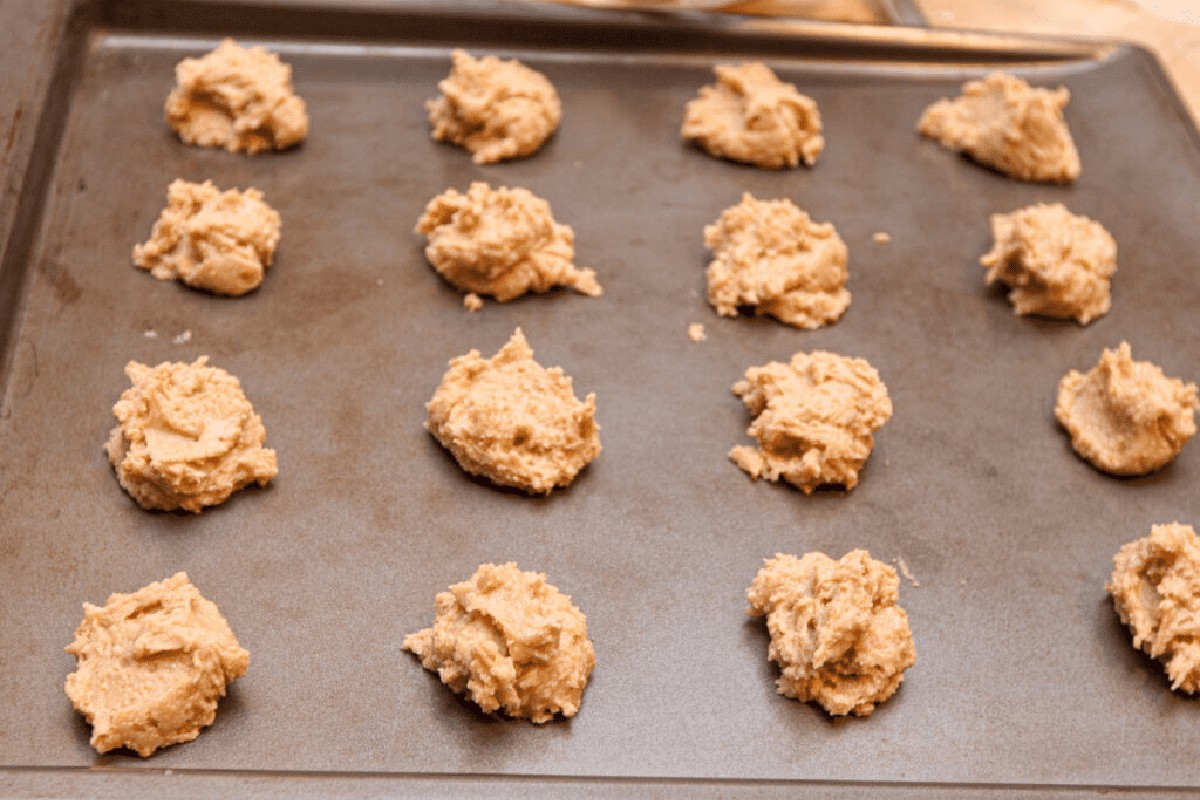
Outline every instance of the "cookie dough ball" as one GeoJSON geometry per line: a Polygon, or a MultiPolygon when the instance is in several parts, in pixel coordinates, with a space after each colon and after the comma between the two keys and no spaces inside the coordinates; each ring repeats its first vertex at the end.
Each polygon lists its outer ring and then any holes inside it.
{"type": "Polygon", "coordinates": [[[800,328],[815,329],[838,320],[851,303],[851,296],[845,285],[847,278],[847,248],[832,224],[815,222],[788,199],[760,201],[745,193],[740,204],[727,208],[715,223],[704,228],[705,243],[715,255],[707,270],[709,301],[721,316],[736,317],[739,307],[753,306],[757,315],[768,315],[800,328]]]}
{"type": "Polygon", "coordinates": [[[1114,570],[1107,588],[1121,621],[1130,628],[1134,646],[1163,661],[1173,689],[1193,694],[1200,689],[1200,640],[1197,636],[1197,621],[1200,617],[1200,540],[1191,526],[1177,523],[1153,526],[1150,535],[1123,546],[1114,558],[1114,570]]]}
{"type": "Polygon", "coordinates": [[[514,487],[533,494],[549,494],[555,487],[569,485],[578,473],[600,453],[599,425],[595,421],[595,395],[590,393],[582,403],[573,393],[572,380],[559,368],[545,369],[533,359],[533,352],[519,328],[492,359],[484,359],[476,349],[453,360],[429,403],[426,427],[468,473],[485,477],[499,485],[514,487]]]}
{"type": "Polygon", "coordinates": [[[514,60],[501,60],[489,55],[477,60],[462,50],[452,52],[452,72],[438,84],[443,95],[426,103],[435,140],[452,142],[471,151],[475,164],[486,164],[532,155],[538,151],[557,128],[561,119],[561,104],[555,88],[544,75],[514,60]]]}
{"type": "Polygon", "coordinates": [[[960,98],[939,100],[924,111],[918,126],[920,133],[936,140],[949,149],[960,151],[976,161],[1014,178],[1029,181],[1066,184],[1073,182],[1080,175],[1080,159],[1063,116],[1063,110],[1069,101],[1070,91],[1062,87],[1055,90],[1035,89],[1018,77],[998,72],[984,79],[966,82],[960,98]]]}
{"type": "Polygon", "coordinates": [[[168,189],[166,206],[154,226],[148,241],[133,248],[133,264],[161,280],[179,279],[189,286],[225,295],[242,295],[261,285],[266,268],[270,266],[281,235],[281,215],[263,201],[263,194],[256,189],[219,191],[209,180],[199,184],[176,179],[168,189]]]}
{"type": "Polygon", "coordinates": [[[749,62],[738,65],[719,65],[714,68],[718,83],[702,87],[697,98],[688,103],[681,132],[682,139],[695,141],[713,156],[772,169],[798,166],[801,161],[808,167],[814,164],[824,147],[821,120],[817,105],[811,98],[799,93],[794,85],[780,81],[766,63],[749,62]]]}
{"type": "Polygon", "coordinates": [[[441,680],[455,692],[468,695],[485,713],[501,710],[510,717],[527,718],[538,724],[551,720],[555,714],[570,718],[578,712],[582,694],[595,664],[593,644],[588,637],[585,615],[557,588],[546,583],[546,574],[520,571],[514,562],[502,565],[482,564],[468,580],[455,584],[435,598],[436,615],[433,626],[406,637],[402,646],[419,657],[424,668],[437,672],[441,680]]]}
{"type": "Polygon", "coordinates": [[[203,596],[181,571],[169,579],[153,583],[131,594],[112,593],[103,608],[84,603],[84,616],[67,651],[77,657],[77,669],[66,679],[65,690],[71,701],[93,727],[91,744],[100,754],[124,746],[145,757],[162,747],[192,740],[215,719],[218,699],[226,695],[226,687],[246,672],[250,656],[240,645],[216,605],[203,596]]]}
{"type": "Polygon", "coordinates": [[[557,286],[566,286],[590,297],[603,293],[592,269],[578,269],[573,263],[574,241],[572,228],[554,221],[549,203],[523,188],[492,188],[481,182],[475,182],[464,195],[452,189],[430,200],[415,230],[427,237],[426,258],[438,273],[460,291],[490,296],[503,303],[529,292],[544,293],[557,286]]]}
{"type": "Polygon", "coordinates": [[[1072,318],[1085,325],[1108,312],[1111,305],[1111,277],[1116,270],[1117,243],[1102,225],[1084,216],[1072,214],[1063,204],[1035,204],[1008,214],[992,214],[991,221],[994,243],[992,249],[979,260],[987,270],[986,281],[989,286],[998,281],[1010,287],[1009,299],[1018,315],[1035,314],[1058,318],[1072,318]]]}
{"type": "Polygon", "coordinates": [[[733,385],[733,390],[755,417],[747,431],[759,446],[736,445],[729,453],[731,460],[754,479],[785,480],[810,495],[818,486],[841,484],[849,491],[858,484],[858,474],[874,447],[873,435],[893,414],[886,387],[868,361],[816,350],[812,354],[796,353],[789,363],[774,362],[746,370],[745,379],[733,385]]]}
{"type": "Polygon", "coordinates": [[[214,51],[200,58],[186,58],[176,66],[177,85],[168,97],[165,107],[166,120],[185,143],[205,147],[221,147],[229,151],[253,154],[272,149],[281,150],[302,142],[307,135],[308,119],[305,102],[293,92],[290,67],[260,47],[245,48],[226,38],[214,51]]]}
{"type": "Polygon", "coordinates": [[[831,715],[869,715],[898,690],[906,670],[916,662],[915,646],[905,611],[897,605],[899,581],[894,568],[872,558],[865,550],[854,550],[836,561],[817,551],[801,556],[779,554],[766,562],[747,591],[750,616],[765,616],[770,636],[769,658],[779,666],[778,693],[804,702],[815,701],[831,715]]]}
{"type": "Polygon", "coordinates": [[[1055,414],[1068,433],[1075,452],[1102,471],[1117,475],[1142,475],[1163,467],[1174,459],[1188,440],[1196,433],[1194,412],[1199,406],[1196,384],[1166,377],[1158,366],[1148,361],[1133,361],[1129,344],[1123,341],[1116,350],[1105,349],[1097,366],[1087,373],[1072,370],[1060,380],[1055,414]]]}
{"type": "Polygon", "coordinates": [[[191,363],[167,362],[151,367],[131,360],[124,370],[132,383],[112,409],[117,420],[105,448],[122,487],[145,509],[167,511],[181,509],[198,513],[205,507],[222,503],[234,492],[256,481],[262,487],[278,474],[275,451],[263,447],[266,429],[241,389],[238,379],[222,369],[207,366],[207,355],[191,363]]]}

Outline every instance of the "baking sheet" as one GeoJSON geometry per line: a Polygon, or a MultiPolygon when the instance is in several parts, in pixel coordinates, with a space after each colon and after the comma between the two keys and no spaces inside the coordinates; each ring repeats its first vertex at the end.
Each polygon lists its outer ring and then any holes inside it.
{"type": "Polygon", "coordinates": [[[309,773],[384,776],[526,776],[496,783],[497,793],[525,793],[539,775],[687,792],[745,786],[905,792],[925,784],[1196,787],[1197,704],[1170,691],[1159,665],[1133,651],[1102,590],[1116,549],[1157,522],[1200,520],[1196,444],[1160,474],[1130,481],[1101,476],[1074,456],[1052,417],[1056,380],[1124,339],[1171,374],[1197,378],[1200,147],[1157,65],[1142,51],[1122,47],[1093,60],[1045,46],[1045,57],[1015,69],[1037,83],[1072,88],[1068,117],[1084,168],[1073,188],[1014,183],[964,161],[914,134],[921,108],[997,62],[1030,57],[1000,48],[933,49],[867,31],[845,48],[827,31],[807,40],[766,28],[711,27],[691,38],[688,20],[556,13],[519,26],[514,11],[490,16],[475,4],[331,14],[328,9],[186,3],[102,8],[83,28],[46,200],[18,302],[7,308],[11,347],[0,426],[0,779],[57,776],[86,794],[96,766],[202,782],[212,773],[317,794],[309,773]],[[87,602],[182,570],[222,609],[253,661],[203,736],[144,761],[123,753],[97,756],[61,688],[74,660],[63,652],[87,602]],[[919,655],[900,692],[869,719],[829,720],[818,708],[777,697],[763,624],[744,617],[744,591],[764,558],[780,551],[842,553],[857,546],[884,560],[903,558],[921,586],[901,585],[919,655]],[[546,726],[488,718],[454,696],[399,646],[404,635],[428,624],[435,594],[488,560],[543,571],[587,613],[598,662],[578,717],[546,726]],[[189,360],[204,353],[240,378],[280,456],[279,479],[198,517],[141,512],[120,489],[101,451],[127,361],[189,360]],[[475,347],[492,354],[520,324],[544,365],[563,365],[580,392],[596,392],[604,451],[570,489],[536,500],[470,481],[422,429],[423,407],[451,357],[475,347]],[[855,491],[813,494],[750,481],[725,458],[749,421],[729,387],[747,367],[816,347],[869,359],[887,383],[895,408],[855,491]],[[606,293],[598,300],[560,291],[470,314],[424,262],[412,226],[430,196],[475,180],[531,188],[576,232],[577,263],[594,267],[606,293]],[[849,247],[853,305],[838,325],[807,333],[766,320],[718,319],[704,300],[702,228],[744,192],[787,198],[836,225],[849,247]],[[160,119],[176,60],[211,48],[217,23],[282,52],[311,111],[311,138],[291,153],[252,158],[180,145],[160,119]],[[1091,326],[1016,318],[1001,294],[984,288],[977,257],[989,247],[988,213],[1055,199],[1106,224],[1121,245],[1112,312],[1091,326]],[[129,265],[177,177],[260,189],[283,216],[283,244],[261,290],[240,299],[220,299],[154,280],[129,265]],[[716,62],[757,51],[820,103],[828,146],[815,169],[770,173],[714,160],[676,140],[683,107],[716,62]],[[461,40],[477,51],[519,56],[554,80],[565,105],[563,128],[535,159],[477,168],[463,151],[431,142],[421,105],[447,70],[449,46],[461,40]],[[690,343],[688,323],[704,322],[709,341],[690,343]]]}

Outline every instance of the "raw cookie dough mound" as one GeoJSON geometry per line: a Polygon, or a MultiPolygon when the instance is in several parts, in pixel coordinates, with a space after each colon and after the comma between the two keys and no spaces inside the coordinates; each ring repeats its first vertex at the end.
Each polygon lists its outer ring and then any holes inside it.
{"type": "Polygon", "coordinates": [[[842,484],[849,491],[858,484],[858,474],[874,447],[873,434],[892,416],[892,405],[885,386],[875,369],[866,361],[817,350],[811,354],[797,353],[789,363],[774,362],[746,370],[745,379],[732,387],[755,418],[746,432],[758,441],[758,447],[736,446],[728,453],[732,461],[755,479],[785,480],[808,494],[821,485],[842,484]]]}
{"type": "Polygon", "coordinates": [[[701,87],[698,97],[688,103],[681,132],[682,139],[695,141],[713,156],[772,169],[795,167],[802,161],[807,167],[814,164],[824,147],[820,114],[814,100],[799,93],[794,85],[780,81],[768,66],[760,62],[750,62],[739,65],[719,65],[714,68],[718,83],[701,87]]]}
{"type": "Polygon", "coordinates": [[[1060,380],[1055,413],[1058,420],[1069,433],[1073,447],[1078,454],[1104,472],[1119,475],[1142,475],[1158,469],[1172,461],[1196,431],[1194,412],[1199,406],[1196,384],[1166,377],[1158,366],[1148,361],[1133,361],[1129,344],[1122,341],[1118,349],[1104,351],[1097,366],[1086,374],[1072,370],[1060,380]]]}
{"type": "Polygon", "coordinates": [[[442,96],[426,103],[435,139],[461,145],[473,154],[473,161],[479,165],[535,154],[556,130],[561,119],[561,104],[555,88],[544,75],[514,60],[501,60],[489,55],[477,60],[461,49],[452,53],[452,70],[450,76],[438,83],[442,96]]]}
{"type": "Polygon", "coordinates": [[[202,596],[181,571],[169,579],[153,583],[131,594],[112,593],[103,608],[84,603],[84,617],[67,652],[77,656],[77,670],[66,678],[65,690],[75,708],[94,726],[90,744],[101,753],[126,746],[145,758],[161,747],[192,740],[215,719],[218,699],[226,695],[226,687],[247,671],[249,659],[215,604],[202,596]]]}
{"type": "Polygon", "coordinates": [[[145,509],[166,511],[182,509],[198,513],[205,507],[220,504],[234,492],[253,482],[264,485],[278,473],[275,451],[263,447],[266,431],[235,377],[220,368],[206,366],[207,355],[192,363],[164,362],[153,368],[131,360],[124,370],[132,383],[112,409],[117,420],[105,448],[122,487],[145,509]]]}
{"type": "Polygon", "coordinates": [[[593,644],[588,638],[585,615],[541,573],[520,571],[514,562],[502,565],[482,564],[468,580],[458,583],[436,596],[436,614],[433,626],[406,637],[402,646],[419,657],[424,668],[437,672],[441,680],[457,693],[465,693],[487,713],[500,709],[509,716],[544,724],[558,714],[570,718],[578,712],[582,694],[595,663],[593,644]]]}
{"type": "Polygon", "coordinates": [[[1200,540],[1191,526],[1175,523],[1153,526],[1150,535],[1123,546],[1114,558],[1114,570],[1107,588],[1120,619],[1131,629],[1134,646],[1163,661],[1173,689],[1193,694],[1200,689],[1200,639],[1197,635],[1197,621],[1200,617],[1200,540]]]}
{"type": "Polygon", "coordinates": [[[740,204],[727,208],[715,223],[704,228],[705,243],[715,255],[707,270],[709,301],[721,316],[737,316],[739,306],[753,306],[758,315],[768,315],[800,328],[815,329],[838,320],[851,303],[851,294],[844,288],[847,277],[847,248],[832,224],[815,222],[788,199],[760,201],[745,193],[740,204]]]}
{"type": "Polygon", "coordinates": [[[749,616],[765,615],[770,635],[769,659],[779,665],[778,693],[804,702],[817,701],[830,715],[868,715],[897,691],[904,677],[904,671],[916,663],[915,647],[905,611],[897,605],[899,581],[894,568],[872,558],[865,550],[855,550],[836,561],[821,552],[810,552],[799,558],[781,553],[766,562],[747,591],[749,616]]]}
{"type": "Polygon", "coordinates": [[[133,264],[161,280],[181,279],[187,285],[225,295],[242,295],[261,285],[266,267],[270,266],[281,235],[281,215],[263,201],[263,194],[256,189],[219,191],[210,181],[198,184],[175,179],[168,189],[166,207],[155,224],[149,240],[133,248],[133,264]]]}
{"type": "Polygon", "coordinates": [[[984,79],[966,82],[960,98],[939,100],[924,111],[918,126],[920,133],[938,141],[947,148],[962,152],[976,161],[1017,179],[1040,182],[1071,183],[1080,175],[1080,160],[1062,113],[1070,98],[1070,91],[1061,87],[1055,90],[1036,89],[1020,78],[998,72],[984,79]]]}
{"type": "Polygon", "coordinates": [[[1010,287],[1009,299],[1018,315],[1035,314],[1058,318],[1072,318],[1085,325],[1108,312],[1111,305],[1111,277],[1116,270],[1117,243],[1102,225],[1084,216],[1072,214],[1062,203],[1033,205],[1007,214],[993,214],[991,220],[994,242],[992,249],[979,261],[987,270],[986,281],[989,286],[998,281],[1010,287]]]}
{"type": "Polygon", "coordinates": [[[430,200],[415,230],[427,237],[426,258],[440,275],[461,291],[494,297],[503,303],[529,292],[544,293],[557,286],[567,286],[585,295],[598,296],[603,292],[592,270],[575,268],[573,230],[568,226],[555,222],[548,202],[523,188],[492,188],[481,182],[475,182],[464,195],[452,189],[430,200]]]}
{"type": "Polygon", "coordinates": [[[595,420],[595,396],[590,393],[582,403],[574,395],[571,378],[565,376],[560,368],[545,369],[533,359],[533,352],[519,327],[508,342],[492,359],[484,359],[476,349],[451,361],[450,366],[427,406],[428,416],[426,427],[468,473],[485,477],[495,483],[537,494],[549,494],[555,487],[569,485],[578,473],[600,453],[599,427],[595,420]]]}

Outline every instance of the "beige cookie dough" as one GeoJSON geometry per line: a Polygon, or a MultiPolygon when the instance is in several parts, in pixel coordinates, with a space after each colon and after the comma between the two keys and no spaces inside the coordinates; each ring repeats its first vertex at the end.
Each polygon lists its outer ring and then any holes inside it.
{"type": "Polygon", "coordinates": [[[1101,224],[1081,215],[1072,214],[1062,203],[1033,205],[1007,214],[992,214],[991,221],[994,245],[979,261],[987,269],[986,282],[989,286],[998,281],[1010,288],[1009,298],[1019,316],[1031,314],[1059,318],[1072,318],[1085,325],[1108,312],[1111,305],[1111,278],[1116,270],[1117,243],[1101,224]]]}
{"type": "Polygon", "coordinates": [[[471,152],[475,163],[486,164],[532,155],[538,151],[557,128],[561,119],[561,103],[555,88],[543,74],[515,60],[501,60],[489,55],[477,60],[462,50],[452,52],[452,72],[438,84],[443,95],[426,103],[434,139],[458,144],[471,152]]]}
{"type": "Polygon", "coordinates": [[[258,153],[269,149],[282,150],[304,141],[307,134],[308,120],[305,102],[293,92],[290,66],[281,62],[278,56],[259,47],[245,48],[226,38],[215,50],[200,58],[186,58],[176,66],[177,85],[168,97],[165,107],[166,120],[185,143],[205,147],[220,147],[232,152],[258,153]]]}
{"type": "Polygon", "coordinates": [[[192,740],[215,719],[218,699],[225,696],[227,686],[247,671],[249,659],[215,604],[202,596],[181,571],[170,578],[149,585],[131,594],[112,593],[103,608],[84,603],[84,617],[66,651],[77,657],[77,669],[66,678],[65,690],[73,705],[93,726],[91,744],[100,754],[124,746],[145,757],[162,747],[192,740]]]}
{"type": "Polygon", "coordinates": [[[765,63],[748,62],[740,65],[719,65],[714,68],[718,83],[702,87],[697,98],[688,102],[681,131],[682,139],[695,141],[713,156],[772,169],[814,165],[824,146],[821,121],[817,105],[810,97],[800,94],[794,85],[781,81],[765,63]]]}
{"type": "Polygon", "coordinates": [[[262,193],[256,189],[219,191],[209,180],[199,184],[176,179],[168,188],[167,204],[153,228],[148,241],[133,248],[133,264],[161,280],[179,279],[189,286],[225,295],[242,295],[258,287],[271,263],[281,235],[281,215],[264,202],[262,193]]]}
{"type": "Polygon", "coordinates": [[[733,385],[733,392],[741,398],[754,418],[747,431],[759,446],[737,445],[728,453],[733,462],[755,479],[784,480],[809,494],[819,486],[841,484],[849,491],[858,484],[860,470],[873,450],[873,435],[893,414],[886,387],[868,361],[821,351],[795,354],[789,363],[773,362],[746,370],[745,379],[733,385]]]}
{"type": "Polygon", "coordinates": [[[950,149],[962,152],[976,161],[1017,179],[1039,182],[1071,183],[1080,175],[1080,160],[1063,115],[1071,93],[1063,87],[1053,90],[1034,88],[1018,77],[996,71],[982,80],[967,81],[959,98],[940,100],[926,109],[919,122],[918,131],[950,149]]]}
{"type": "Polygon", "coordinates": [[[238,379],[221,368],[207,366],[207,355],[190,364],[168,361],[152,367],[131,360],[124,371],[132,383],[112,409],[118,423],[112,430],[105,448],[122,487],[145,509],[167,511],[181,509],[198,513],[204,508],[224,502],[234,492],[254,482],[265,486],[278,472],[275,451],[264,448],[265,428],[241,389],[238,379]]]}
{"type": "Polygon", "coordinates": [[[504,303],[528,292],[544,293],[557,286],[569,287],[585,295],[598,296],[603,292],[592,270],[574,266],[574,240],[572,228],[554,221],[549,203],[523,188],[491,188],[485,183],[475,181],[464,195],[452,189],[430,200],[415,230],[427,237],[426,258],[441,276],[461,291],[490,296],[504,303]]]}
{"type": "Polygon", "coordinates": [[[769,658],[779,666],[778,693],[804,702],[815,701],[831,715],[868,715],[897,691],[908,668],[916,662],[915,646],[905,610],[898,606],[898,576],[892,567],[874,559],[864,550],[854,550],[836,561],[821,552],[809,552],[802,557],[780,554],[766,562],[747,591],[750,616],[765,616],[770,635],[769,658]]]}
{"type": "Polygon", "coordinates": [[[815,329],[838,320],[850,305],[851,296],[846,287],[848,249],[832,224],[815,222],[788,199],[760,201],[745,193],[740,204],[727,208],[715,223],[704,228],[705,243],[714,255],[707,271],[709,301],[721,316],[736,317],[739,307],[753,306],[758,316],[770,316],[798,328],[815,329]]]}
{"type": "Polygon", "coordinates": [[[1123,341],[1116,350],[1105,349],[1097,366],[1087,373],[1072,370],[1060,380],[1055,412],[1058,420],[1067,431],[1076,452],[1100,470],[1117,475],[1141,475],[1157,470],[1172,461],[1196,431],[1194,413],[1199,406],[1196,384],[1165,376],[1158,366],[1148,361],[1133,361],[1129,344],[1123,341]]]}
{"type": "Polygon", "coordinates": [[[583,692],[595,663],[593,644],[588,637],[585,615],[541,573],[520,571],[514,562],[502,565],[482,564],[468,580],[456,584],[436,596],[434,625],[404,638],[403,647],[420,657],[423,668],[437,672],[441,680],[456,693],[467,694],[485,713],[500,710],[508,716],[545,724],[557,714],[571,718],[578,712],[583,692]]]}
{"type": "Polygon", "coordinates": [[[455,458],[465,472],[534,494],[548,494],[556,487],[569,485],[580,471],[600,453],[599,425],[595,421],[595,396],[590,393],[582,403],[574,394],[571,379],[559,368],[546,369],[533,359],[533,352],[519,328],[492,359],[483,359],[477,349],[454,359],[428,404],[426,428],[455,458]]]}
{"type": "Polygon", "coordinates": [[[1154,525],[1150,535],[1123,546],[1115,556],[1111,581],[1106,587],[1121,621],[1130,628],[1134,646],[1163,661],[1173,689],[1193,694],[1200,689],[1200,639],[1197,635],[1197,622],[1200,618],[1200,540],[1191,526],[1177,523],[1154,525]]]}

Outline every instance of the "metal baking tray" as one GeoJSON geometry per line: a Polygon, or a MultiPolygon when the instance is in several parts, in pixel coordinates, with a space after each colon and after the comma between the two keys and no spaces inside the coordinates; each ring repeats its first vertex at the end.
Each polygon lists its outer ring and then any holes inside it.
{"type": "Polygon", "coordinates": [[[81,5],[62,13],[58,49],[26,52],[25,65],[49,64],[8,170],[20,170],[19,192],[4,199],[4,400],[0,420],[0,793],[111,796],[523,795],[876,797],[1093,795],[1118,787],[1175,795],[1199,786],[1200,707],[1170,690],[1160,665],[1134,651],[1103,592],[1115,550],[1161,521],[1200,522],[1200,444],[1155,476],[1125,481],[1100,475],[1075,456],[1051,416],[1057,380],[1124,339],[1171,374],[1198,378],[1200,151],[1197,134],[1155,60],[1139,48],[718,17],[633,14],[477,3],[140,1],[81,5]],[[145,761],[121,752],[98,757],[62,690],[80,607],[183,569],[222,610],[253,659],[208,732],[145,761]],[[818,708],[777,697],[763,624],[745,617],[743,592],[766,556],[817,549],[836,555],[860,546],[884,560],[903,559],[921,586],[901,585],[919,654],[900,691],[869,719],[830,719],[818,708]],[[401,638],[431,621],[434,595],[485,561],[513,560],[547,575],[587,613],[598,663],[577,718],[541,726],[486,717],[455,697],[400,647],[401,638]],[[101,451],[127,361],[189,360],[204,353],[240,378],[280,456],[279,479],[200,516],[144,513],[120,489],[101,451]],[[596,392],[604,451],[571,488],[537,500],[470,481],[422,428],[423,408],[451,357],[475,347],[493,353],[519,324],[546,365],[563,365],[580,392],[596,392]],[[813,494],[749,480],[725,457],[749,421],[730,388],[747,367],[817,347],[871,360],[896,405],[856,490],[813,494]],[[533,189],[575,230],[579,263],[594,267],[606,291],[597,299],[562,292],[464,313],[460,297],[427,267],[412,226],[430,196],[476,179],[533,189]],[[705,301],[702,228],[743,193],[793,199],[820,220],[834,221],[849,247],[853,304],[840,323],[809,333],[766,320],[717,318],[705,301]],[[182,146],[163,124],[161,108],[179,58],[207,50],[225,33],[272,47],[289,61],[312,116],[310,140],[291,152],[254,158],[182,146]],[[1090,326],[1015,317],[1001,293],[985,288],[977,258],[990,244],[988,214],[1055,199],[1105,223],[1121,245],[1112,312],[1090,326]],[[1082,155],[1083,177],[1069,188],[1011,182],[919,138],[913,127],[924,106],[997,65],[1074,93],[1066,114],[1082,155]],[[144,240],[175,177],[262,189],[284,219],[282,248],[260,291],[225,300],[155,280],[129,266],[131,245],[144,240]],[[820,103],[828,146],[815,168],[771,173],[715,160],[677,140],[682,109],[718,61],[762,57],[820,103]],[[431,142],[423,109],[456,46],[524,59],[555,81],[566,109],[561,130],[536,158],[479,168],[461,150],[431,142]],[[710,339],[691,344],[686,327],[703,321],[710,339]]]}

